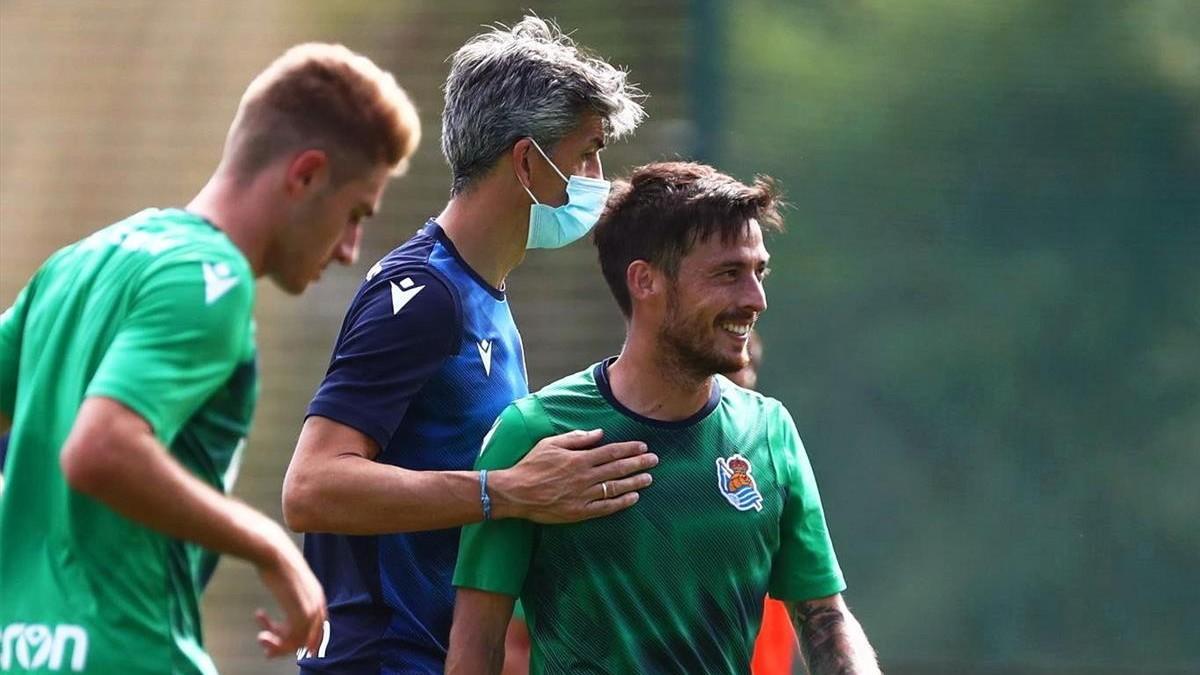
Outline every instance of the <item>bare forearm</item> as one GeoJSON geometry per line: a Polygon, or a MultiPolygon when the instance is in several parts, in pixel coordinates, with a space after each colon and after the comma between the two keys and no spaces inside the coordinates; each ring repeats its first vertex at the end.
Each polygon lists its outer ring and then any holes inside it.
{"type": "Polygon", "coordinates": [[[299,531],[362,535],[431,530],[458,526],[482,520],[479,475],[476,471],[413,471],[381,463],[353,454],[345,454],[322,463],[319,471],[290,471],[284,483],[284,514],[290,528],[299,531]]]}
{"type": "Polygon", "coordinates": [[[445,672],[449,675],[499,675],[503,669],[505,656],[505,637],[514,604],[514,597],[465,588],[460,588],[457,593],[445,672]]]}
{"type": "Polygon", "coordinates": [[[174,538],[194,542],[213,551],[230,554],[257,563],[265,562],[278,553],[288,536],[274,521],[243,503],[227,496],[195,477],[171,457],[140,419],[115,402],[101,399],[88,399],[63,451],[62,462],[67,478],[72,487],[94,498],[129,519],[174,538]]]}
{"type": "MultiPolygon", "coordinates": [[[[92,495],[126,517],[174,538],[194,542],[210,550],[231,555],[257,563],[265,562],[277,549],[281,539],[287,536],[274,521],[240,501],[222,494],[177,466],[142,467],[122,485],[98,490],[92,495]]],[[[167,457],[165,451],[159,451],[161,459],[167,457]]]]}
{"type": "MultiPolygon", "coordinates": [[[[364,535],[441,529],[477,522],[483,518],[479,471],[413,471],[375,461],[380,449],[374,439],[337,421],[314,415],[306,419],[284,481],[283,510],[288,526],[297,531],[364,535]]],[[[571,522],[607,515],[635,504],[638,490],[650,485],[651,476],[642,472],[657,463],[657,456],[647,452],[644,444],[632,441],[591,447],[603,437],[599,431],[569,433],[541,439],[516,466],[488,472],[487,488],[493,518],[523,518],[543,523],[571,522]]]]}
{"type": "Polygon", "coordinates": [[[477,633],[471,634],[461,630],[452,640],[445,671],[449,675],[500,675],[504,665],[505,653],[503,639],[486,640],[477,633]]]}
{"type": "Polygon", "coordinates": [[[283,621],[275,622],[259,609],[259,642],[270,657],[294,652],[298,648],[318,649],[327,608],[323,591],[288,534],[270,518],[198,479],[172,457],[155,436],[146,420],[114,400],[97,397],[85,400],[59,456],[64,477],[72,489],[89,496],[131,520],[163,534],[250,561],[284,613],[283,621]]]}
{"type": "MultiPolygon", "coordinates": [[[[311,416],[305,422],[283,485],[283,510],[288,526],[297,531],[363,535],[443,529],[480,521],[483,517],[479,471],[427,471],[411,470],[376,461],[379,449],[375,441],[355,429],[321,416],[311,416]]],[[[522,494],[522,479],[514,475],[515,468],[488,472],[488,490],[493,518],[526,517],[525,506],[518,496],[532,492],[526,488],[522,494]]]]}
{"type": "Polygon", "coordinates": [[[479,521],[483,516],[480,494],[479,473],[472,471],[414,471],[376,461],[380,449],[373,439],[353,428],[320,416],[311,416],[305,421],[283,484],[283,512],[288,526],[297,531],[364,535],[441,529],[479,521]]]}
{"type": "Polygon", "coordinates": [[[880,672],[876,656],[867,639],[862,627],[839,598],[835,603],[818,601],[797,604],[792,611],[804,658],[810,675],[872,675],[880,672]]]}

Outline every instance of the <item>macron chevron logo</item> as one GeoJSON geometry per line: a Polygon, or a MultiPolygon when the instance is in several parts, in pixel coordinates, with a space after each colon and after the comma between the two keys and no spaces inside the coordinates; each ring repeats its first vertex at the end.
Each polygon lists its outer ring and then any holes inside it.
{"type": "Polygon", "coordinates": [[[203,263],[202,267],[205,284],[205,304],[210,305],[219,299],[236,285],[239,280],[227,264],[222,262],[217,264],[203,263]]]}
{"type": "Polygon", "coordinates": [[[425,286],[416,286],[410,277],[406,277],[398,283],[390,282],[393,311],[393,315],[398,314],[425,286]]]}
{"type": "Polygon", "coordinates": [[[479,341],[477,345],[484,367],[485,375],[490,377],[490,370],[492,351],[491,352],[492,343],[485,339],[479,341]]]}

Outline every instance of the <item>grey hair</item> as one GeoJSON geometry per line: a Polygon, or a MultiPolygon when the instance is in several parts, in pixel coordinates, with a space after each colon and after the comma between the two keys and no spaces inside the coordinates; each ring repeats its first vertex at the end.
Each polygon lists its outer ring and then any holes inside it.
{"type": "Polygon", "coordinates": [[[606,136],[615,139],[631,133],[646,116],[640,101],[644,97],[636,85],[627,82],[627,73],[581,48],[552,21],[528,15],[511,28],[499,24],[467,41],[450,59],[452,65],[444,87],[446,104],[443,112],[442,151],[453,172],[451,195],[458,195],[488,171],[520,138],[531,137],[548,152],[564,137],[577,129],[585,112],[601,116],[606,136]]]}

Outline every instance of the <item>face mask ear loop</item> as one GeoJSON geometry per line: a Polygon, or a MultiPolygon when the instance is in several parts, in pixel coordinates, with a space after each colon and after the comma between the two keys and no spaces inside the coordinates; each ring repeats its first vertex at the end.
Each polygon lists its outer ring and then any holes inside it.
{"type": "Polygon", "coordinates": [[[522,183],[518,176],[518,181],[529,197],[530,197],[534,204],[541,204],[533,194],[529,188],[522,183]]]}
{"type": "MultiPolygon", "coordinates": [[[[518,179],[518,182],[532,200],[534,204],[539,204],[540,206],[540,201],[534,196],[529,187],[525,185],[521,179],[519,174],[514,170],[515,175],[518,179]]],[[[533,142],[536,148],[536,142],[530,137],[531,142],[533,142]]],[[[538,149],[540,153],[540,148],[538,148],[538,149]]]]}
{"type": "Polygon", "coordinates": [[[536,140],[531,137],[528,138],[548,164],[552,167],[555,172],[564,182],[569,184],[569,180],[567,178],[549,158],[546,154],[540,147],[536,140]]]}

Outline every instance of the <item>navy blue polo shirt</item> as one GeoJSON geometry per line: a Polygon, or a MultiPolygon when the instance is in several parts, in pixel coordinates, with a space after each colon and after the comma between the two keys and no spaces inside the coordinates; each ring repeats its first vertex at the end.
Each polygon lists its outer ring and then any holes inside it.
{"type": "MultiPolygon", "coordinates": [[[[375,440],[381,450],[375,461],[415,470],[471,470],[485,434],[506,405],[528,393],[522,345],[504,293],[488,284],[467,265],[439,225],[432,219],[411,239],[387,255],[370,270],[348,309],[326,374],[308,409],[308,415],[320,415],[356,429],[375,440]]],[[[454,597],[451,581],[457,555],[459,528],[372,536],[309,534],[304,539],[304,555],[324,587],[329,605],[329,626],[318,654],[306,654],[299,661],[303,673],[442,673],[446,657],[454,597]]]]}

